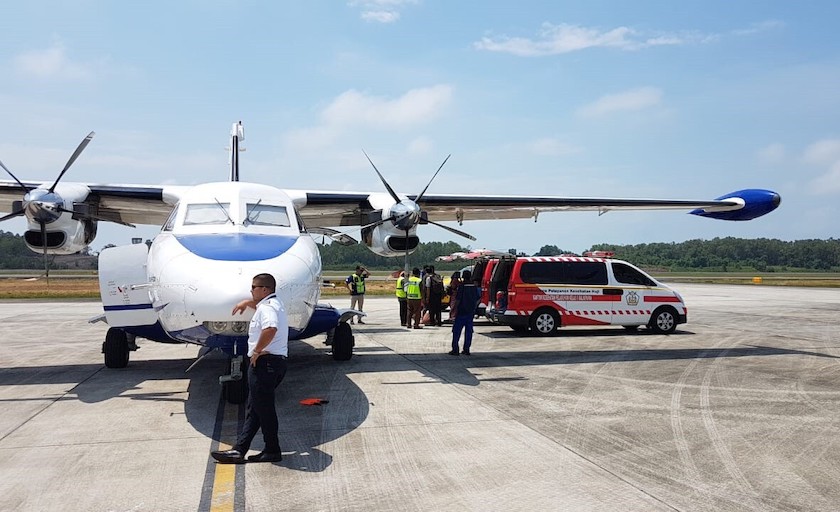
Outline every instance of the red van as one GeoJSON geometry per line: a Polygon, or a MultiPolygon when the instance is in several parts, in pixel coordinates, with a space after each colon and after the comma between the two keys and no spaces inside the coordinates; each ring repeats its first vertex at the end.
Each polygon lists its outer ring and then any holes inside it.
{"type": "Polygon", "coordinates": [[[676,326],[687,322],[687,309],[680,294],[663,284],[628,262],[613,259],[589,257],[520,257],[515,259],[498,259],[488,285],[491,299],[485,315],[494,323],[508,326],[518,331],[529,331],[542,336],[554,335],[559,327],[579,325],[620,325],[632,331],[643,325],[655,333],[668,334],[674,332],[676,326]]]}

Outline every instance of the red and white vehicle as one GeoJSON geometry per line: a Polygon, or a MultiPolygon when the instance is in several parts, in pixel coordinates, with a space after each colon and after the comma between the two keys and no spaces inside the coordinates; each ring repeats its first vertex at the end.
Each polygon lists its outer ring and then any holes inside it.
{"type": "Polygon", "coordinates": [[[518,331],[530,330],[537,335],[547,336],[555,334],[558,328],[568,326],[593,326],[620,325],[632,330],[644,325],[656,333],[668,334],[687,321],[687,309],[679,293],[658,281],[633,265],[621,260],[593,257],[521,257],[514,259],[501,259],[495,265],[489,285],[493,298],[487,309],[487,317],[495,324],[508,325],[518,331]]]}

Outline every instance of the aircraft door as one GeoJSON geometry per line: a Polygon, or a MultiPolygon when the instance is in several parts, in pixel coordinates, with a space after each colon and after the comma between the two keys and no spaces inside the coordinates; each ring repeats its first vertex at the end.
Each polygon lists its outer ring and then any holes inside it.
{"type": "Polygon", "coordinates": [[[107,323],[112,327],[154,325],[158,318],[150,300],[148,280],[146,274],[148,248],[146,244],[136,244],[126,246],[107,248],[99,254],[99,276],[100,292],[107,323]]]}

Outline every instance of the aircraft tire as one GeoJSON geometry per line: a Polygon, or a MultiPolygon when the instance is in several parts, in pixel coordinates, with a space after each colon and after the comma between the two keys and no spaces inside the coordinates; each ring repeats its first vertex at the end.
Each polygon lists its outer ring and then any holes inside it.
{"type": "Polygon", "coordinates": [[[548,336],[554,336],[557,332],[560,322],[560,318],[556,311],[550,308],[540,308],[531,315],[529,322],[531,332],[539,336],[547,337],[548,336]]]}
{"type": "Polygon", "coordinates": [[[340,322],[335,329],[332,343],[333,359],[337,361],[346,361],[351,359],[354,345],[354,338],[351,327],[345,322],[340,322]]]}
{"type": "Polygon", "coordinates": [[[104,361],[107,368],[124,368],[128,365],[129,359],[129,348],[127,335],[122,329],[114,328],[109,328],[106,334],[106,338],[102,350],[104,354],[104,361]]]}
{"type": "Polygon", "coordinates": [[[654,311],[648,326],[655,334],[671,334],[676,330],[677,324],[677,314],[673,307],[667,306],[662,306],[654,311]]]}

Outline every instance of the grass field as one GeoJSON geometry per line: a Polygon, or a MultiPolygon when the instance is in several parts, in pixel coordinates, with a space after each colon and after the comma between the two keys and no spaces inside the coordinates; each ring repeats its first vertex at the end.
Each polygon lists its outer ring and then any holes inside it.
{"type": "MultiPolygon", "coordinates": [[[[738,284],[756,286],[840,287],[840,273],[716,273],[694,272],[692,273],[658,273],[653,276],[666,283],[676,284],[682,282],[724,284],[738,284]],[[752,280],[759,276],[762,282],[756,283],[752,280]]],[[[48,282],[44,278],[24,277],[3,277],[0,273],[0,299],[86,298],[99,299],[98,279],[94,277],[53,277],[48,282]]],[[[394,280],[387,271],[373,272],[367,283],[367,293],[371,295],[393,295],[394,280]]],[[[328,272],[323,275],[324,281],[330,284],[322,288],[322,295],[327,297],[350,295],[344,285],[344,279],[350,272],[345,275],[338,272],[328,272]]]]}

